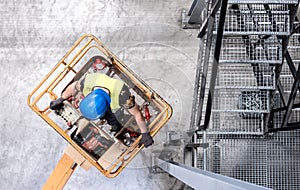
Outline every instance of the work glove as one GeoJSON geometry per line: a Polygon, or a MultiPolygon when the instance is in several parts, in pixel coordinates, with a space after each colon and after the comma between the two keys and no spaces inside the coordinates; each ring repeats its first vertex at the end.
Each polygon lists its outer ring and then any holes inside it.
{"type": "Polygon", "coordinates": [[[145,147],[146,148],[150,146],[154,143],[154,141],[150,135],[148,134],[150,133],[142,133],[142,137],[140,142],[139,145],[141,146],[143,143],[145,147]]]}
{"type": "Polygon", "coordinates": [[[55,110],[61,109],[64,105],[63,102],[65,99],[61,97],[56,100],[50,102],[50,109],[55,110]]]}

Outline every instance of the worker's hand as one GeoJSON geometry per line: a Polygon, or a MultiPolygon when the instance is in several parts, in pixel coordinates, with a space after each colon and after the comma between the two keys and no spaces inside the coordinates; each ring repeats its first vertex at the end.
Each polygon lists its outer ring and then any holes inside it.
{"type": "Polygon", "coordinates": [[[145,147],[146,148],[150,146],[154,143],[154,141],[150,135],[148,134],[150,133],[142,133],[142,137],[140,142],[139,145],[141,146],[143,143],[145,147]]]}
{"type": "Polygon", "coordinates": [[[65,99],[61,97],[56,100],[50,102],[50,109],[55,110],[61,109],[63,106],[64,105],[63,102],[65,99]]]}

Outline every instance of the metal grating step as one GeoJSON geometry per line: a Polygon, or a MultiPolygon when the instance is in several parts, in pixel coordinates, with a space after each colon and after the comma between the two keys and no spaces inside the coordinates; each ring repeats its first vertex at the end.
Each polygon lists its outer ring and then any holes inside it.
{"type": "Polygon", "coordinates": [[[290,55],[294,63],[296,62],[300,62],[300,34],[298,33],[296,33],[292,35],[289,37],[289,41],[288,48],[287,46],[290,55]]]}
{"type": "Polygon", "coordinates": [[[297,4],[298,2],[298,0],[229,0],[228,3],[233,4],[297,4]]]}
{"type": "MultiPolygon", "coordinates": [[[[248,89],[273,90],[276,88],[275,77],[275,66],[267,64],[251,64],[229,63],[224,64],[219,64],[217,77],[215,89],[248,89]]],[[[207,78],[211,78],[211,64],[209,64],[207,78]]],[[[200,82],[204,78],[203,73],[200,73],[200,82]]],[[[209,80],[206,81],[206,86],[209,87],[209,80]]],[[[287,76],[292,77],[291,74],[287,76]]]]}
{"type": "MultiPolygon", "coordinates": [[[[288,5],[286,4],[271,4],[266,7],[262,4],[243,4],[239,5],[229,6],[226,15],[225,23],[224,28],[224,35],[290,35],[290,30],[289,21],[290,19],[288,5]]],[[[219,19],[219,12],[216,16],[214,33],[216,33],[216,28],[218,27],[219,19]]]]}
{"type": "MultiPolygon", "coordinates": [[[[283,63],[285,64],[283,64],[281,73],[279,77],[281,83],[283,88],[283,92],[286,93],[290,93],[294,82],[294,78],[290,71],[286,62],[283,63]]],[[[298,66],[300,63],[299,61],[295,61],[293,62],[296,68],[298,68],[298,66]]]]}
{"type": "Polygon", "coordinates": [[[253,63],[280,64],[282,61],[281,40],[276,39],[276,37],[270,37],[266,39],[260,39],[257,37],[252,36],[248,39],[238,38],[223,38],[220,59],[220,63],[253,63]]]}
{"type": "Polygon", "coordinates": [[[275,77],[275,66],[271,66],[268,64],[258,64],[254,65],[246,64],[220,64],[218,73],[217,78],[218,76],[218,82],[216,85],[216,89],[221,88],[225,88],[230,89],[228,88],[243,89],[264,89],[273,90],[276,88],[275,77]]]}
{"type": "Polygon", "coordinates": [[[211,117],[212,121],[210,125],[207,130],[206,130],[208,134],[228,134],[259,135],[263,135],[264,128],[263,115],[264,114],[258,113],[254,113],[232,112],[215,112],[213,109],[211,117]]]}
{"type": "Polygon", "coordinates": [[[270,111],[269,107],[270,99],[269,95],[269,91],[249,90],[245,90],[241,91],[240,89],[216,89],[215,92],[215,96],[213,101],[212,110],[215,112],[236,112],[241,114],[242,115],[253,115],[253,117],[257,117],[255,115],[259,113],[267,113],[270,111]]]}

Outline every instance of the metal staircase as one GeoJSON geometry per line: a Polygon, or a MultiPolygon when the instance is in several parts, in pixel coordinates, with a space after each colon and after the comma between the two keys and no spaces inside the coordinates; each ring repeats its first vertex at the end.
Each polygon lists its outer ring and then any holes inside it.
{"type": "MultiPolygon", "coordinates": [[[[284,45],[291,33],[291,28],[290,23],[293,21],[295,14],[291,8],[297,6],[297,1],[282,2],[280,1],[260,1],[260,5],[255,1],[222,1],[223,8],[214,15],[209,15],[207,20],[215,20],[207,24],[207,28],[200,28],[206,30],[198,32],[205,47],[204,52],[199,59],[197,74],[195,82],[194,107],[191,123],[192,128],[199,128],[200,130],[219,131],[222,133],[263,134],[269,130],[266,117],[271,120],[270,114],[273,107],[276,88],[279,74],[278,69],[284,62],[283,52],[287,49],[284,45]],[[209,123],[210,120],[219,122],[209,123]]],[[[207,10],[220,2],[212,2],[208,6],[207,10]]]]}
{"type": "Polygon", "coordinates": [[[300,28],[297,18],[298,0],[212,0],[206,1],[194,0],[190,10],[182,12],[182,27],[186,29],[199,28],[199,50],[196,77],[194,87],[194,97],[190,127],[191,141],[185,147],[185,152],[191,152],[191,166],[238,179],[266,187],[277,189],[300,189],[299,176],[300,162],[298,158],[300,145],[300,131],[292,129],[300,129],[300,103],[298,94],[300,79],[300,36],[299,32],[300,28]],[[290,168],[295,168],[295,172],[290,172],[290,168]]]}

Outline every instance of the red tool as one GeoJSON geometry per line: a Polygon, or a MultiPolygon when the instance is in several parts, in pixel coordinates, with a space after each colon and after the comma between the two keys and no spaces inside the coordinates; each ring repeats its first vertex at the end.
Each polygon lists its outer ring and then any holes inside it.
{"type": "Polygon", "coordinates": [[[146,106],[145,104],[144,109],[145,116],[144,116],[147,121],[150,121],[151,115],[147,104],[146,106]]]}

